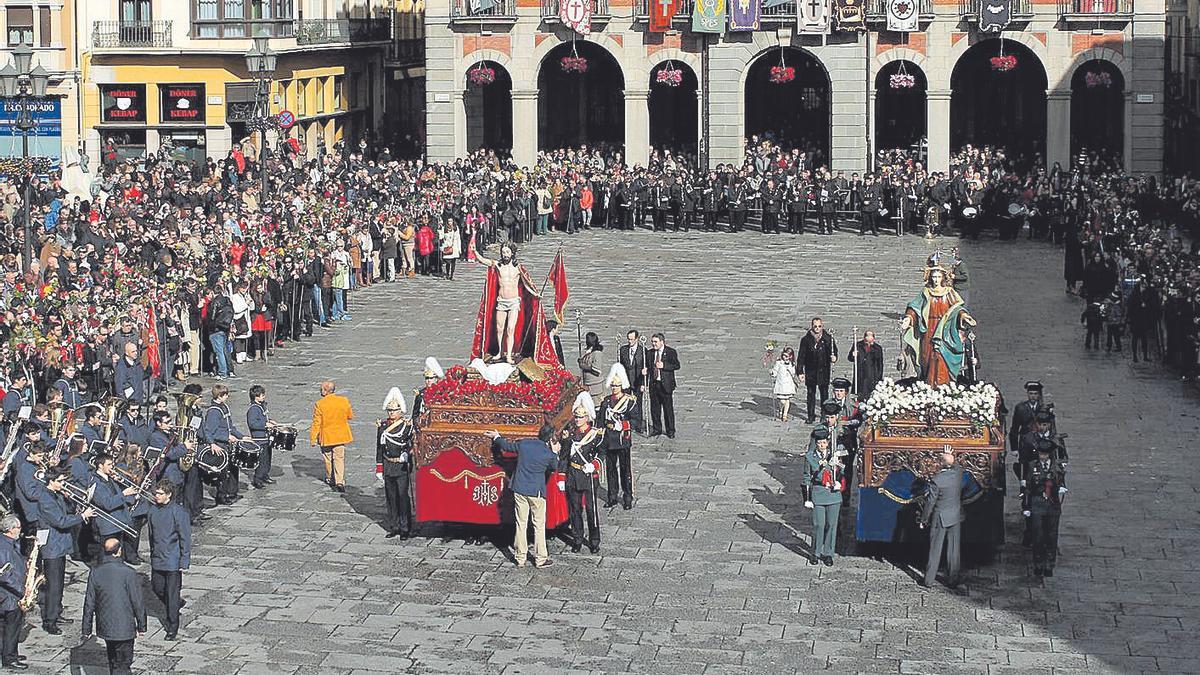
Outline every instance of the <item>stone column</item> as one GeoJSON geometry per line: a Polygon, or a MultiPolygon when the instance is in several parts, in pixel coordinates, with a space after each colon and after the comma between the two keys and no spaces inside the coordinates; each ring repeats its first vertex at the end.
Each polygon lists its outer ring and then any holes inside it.
{"type": "Polygon", "coordinates": [[[926,94],[927,111],[928,171],[933,172],[948,172],[950,167],[950,118],[951,92],[947,90],[929,90],[926,94]]]}
{"type": "Polygon", "coordinates": [[[534,89],[524,90],[513,89],[511,93],[513,109],[513,158],[517,165],[523,167],[533,167],[536,162],[538,146],[538,90],[534,89]]]}
{"type": "Polygon", "coordinates": [[[1050,90],[1047,95],[1047,111],[1046,164],[1049,168],[1057,161],[1064,167],[1070,167],[1071,109],[1071,90],[1050,90]]]}
{"type": "Polygon", "coordinates": [[[468,151],[467,126],[466,98],[469,94],[469,89],[465,89],[452,96],[454,128],[454,157],[458,158],[465,157],[468,151]]]}
{"type": "Polygon", "coordinates": [[[1123,159],[1122,165],[1126,172],[1133,172],[1133,144],[1132,121],[1134,114],[1134,92],[1127,90],[1124,94],[1123,107],[1124,105],[1123,123],[1122,127],[1123,139],[1122,149],[1123,159]]]}
{"type": "Polygon", "coordinates": [[[625,153],[626,163],[631,166],[637,165],[646,166],[649,160],[649,134],[648,89],[626,89],[624,93],[625,111],[625,153]]]}

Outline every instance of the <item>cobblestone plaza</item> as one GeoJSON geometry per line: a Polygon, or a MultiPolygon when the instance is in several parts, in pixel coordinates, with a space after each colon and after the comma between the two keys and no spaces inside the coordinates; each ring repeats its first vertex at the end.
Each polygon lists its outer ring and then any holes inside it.
{"type": "MultiPolygon", "coordinates": [[[[233,385],[236,418],[251,383],[266,384],[274,417],[305,429],[320,379],[334,378],[356,408],[345,495],[324,486],[320,455],[305,443],[276,458],[276,485],[223,508],[196,534],[179,643],[163,641],[162,608],[147,589],[151,631],[137,646],[135,669],[147,672],[230,673],[500,672],[773,673],[794,671],[976,673],[1199,671],[1196,559],[1195,464],[1185,455],[1197,424],[1194,397],[1162,372],[1082,349],[1077,299],[1062,292],[1060,251],[1041,242],[963,242],[974,278],[970,301],[977,320],[983,377],[1000,385],[1012,407],[1026,378],[1041,378],[1059,413],[1059,430],[1071,436],[1070,496],[1064,511],[1058,573],[1053,579],[1034,580],[1020,538],[1016,498],[1005,507],[1009,542],[990,560],[971,559],[964,593],[919,588],[904,556],[877,559],[854,551],[852,513],[843,515],[836,567],[808,567],[810,518],[799,494],[799,462],[808,427],[773,421],[770,380],[760,362],[767,339],[796,345],[811,316],[821,315],[845,352],[852,327],[877,329],[891,368],[902,307],[918,289],[924,256],[954,240],[706,234],[618,233],[605,231],[562,239],[572,293],[567,312],[580,311],[582,328],[600,333],[610,364],[627,328],[664,332],[680,356],[677,439],[634,440],[635,509],[604,512],[601,554],[571,554],[559,540],[550,544],[554,568],[517,570],[496,546],[468,546],[438,526],[424,526],[413,540],[384,539],[382,491],[374,476],[374,426],[388,387],[418,387],[422,361],[431,353],[450,366],[467,354],[483,276],[479,267],[465,267],[454,282],[421,277],[352,294],[353,321],[280,352],[269,364],[243,367],[233,385]]],[[[35,672],[101,672],[105,661],[103,646],[33,630],[22,647],[35,672]]],[[[551,236],[521,252],[535,279],[543,277],[560,242],[551,236]]],[[[77,619],[87,570],[68,566],[67,614],[77,619]]],[[[568,363],[575,361],[574,325],[563,331],[568,363]]],[[[850,373],[843,358],[835,373],[850,373]]]]}

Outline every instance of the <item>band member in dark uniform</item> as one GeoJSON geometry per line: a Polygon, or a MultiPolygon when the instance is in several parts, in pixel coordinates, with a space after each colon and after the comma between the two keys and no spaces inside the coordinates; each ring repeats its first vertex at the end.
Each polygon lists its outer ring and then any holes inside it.
{"type": "Polygon", "coordinates": [[[624,511],[632,508],[631,450],[633,425],[641,415],[636,398],[629,390],[630,384],[624,367],[618,363],[610,369],[607,381],[611,392],[601,400],[597,418],[604,427],[604,445],[607,468],[607,481],[608,491],[605,506],[611,508],[616,505],[619,491],[623,493],[622,504],[624,511]]]}
{"type": "Polygon", "coordinates": [[[163,479],[170,481],[176,488],[173,494],[181,495],[184,484],[186,480],[185,473],[180,466],[179,461],[187,455],[189,447],[194,448],[194,441],[190,439],[184,441],[175,432],[170,414],[164,411],[153,414],[155,429],[151,433],[147,441],[148,447],[162,449],[163,455],[161,475],[163,479]]]}
{"type": "MultiPolygon", "coordinates": [[[[105,512],[115,520],[133,528],[133,520],[128,509],[138,491],[137,485],[122,489],[121,485],[112,477],[115,470],[115,459],[109,455],[100,455],[96,460],[94,490],[91,502],[100,510],[105,512]]],[[[94,541],[99,543],[111,538],[119,538],[123,544],[131,544],[133,537],[125,533],[108,518],[97,518],[93,524],[96,534],[94,541]]],[[[136,566],[142,562],[133,549],[122,545],[125,562],[136,566]]],[[[99,554],[98,560],[103,560],[103,554],[99,554]]]]}
{"type": "Polygon", "coordinates": [[[40,549],[42,572],[45,578],[44,603],[42,613],[42,623],[44,631],[53,635],[61,634],[60,624],[74,623],[71,619],[64,618],[62,604],[66,557],[74,548],[76,529],[96,514],[94,508],[88,507],[77,515],[61,495],[65,483],[71,475],[68,468],[53,468],[46,475],[46,486],[39,498],[41,525],[49,531],[47,539],[40,549]]]}
{"type": "Polygon", "coordinates": [[[1067,492],[1064,467],[1052,457],[1056,447],[1052,441],[1042,439],[1037,444],[1037,458],[1026,467],[1028,485],[1023,500],[1023,515],[1029,520],[1032,533],[1034,569],[1035,575],[1051,577],[1056,562],[1058,533],[1063,501],[1067,492]]]}
{"type": "Polygon", "coordinates": [[[83,404],[83,399],[75,382],[75,378],[77,373],[76,366],[72,363],[67,363],[63,365],[61,377],[54,383],[53,387],[62,393],[62,402],[68,407],[72,409],[77,408],[83,404]]]}
{"type": "Polygon", "coordinates": [[[656,231],[665,231],[667,219],[667,215],[670,208],[670,195],[669,188],[663,185],[662,179],[656,179],[651,190],[652,194],[653,218],[653,229],[656,231]]]}
{"type": "Polygon", "coordinates": [[[590,551],[596,554],[600,549],[600,538],[597,497],[598,491],[598,475],[596,458],[602,450],[604,436],[601,430],[591,426],[596,414],[594,402],[588,392],[581,392],[573,405],[574,419],[573,428],[564,430],[559,466],[559,470],[566,475],[565,483],[570,517],[571,541],[571,550],[576,553],[581,550],[584,533],[583,515],[586,507],[587,525],[587,544],[590,551]]]}
{"type": "MultiPolygon", "coordinates": [[[[182,471],[184,479],[182,493],[175,498],[190,512],[193,524],[210,518],[204,511],[204,493],[201,468],[192,461],[185,469],[186,463],[180,463],[177,467],[182,471]]],[[[203,391],[202,386],[193,382],[184,386],[184,393],[199,397],[203,391]]],[[[202,422],[197,414],[182,422],[197,431],[202,422]]],[[[191,440],[192,446],[188,448],[192,453],[194,459],[201,446],[197,433],[197,438],[191,440]]],[[[171,466],[167,467],[167,478],[171,479],[171,466]]]]}
{"type": "MultiPolygon", "coordinates": [[[[232,457],[232,445],[245,436],[234,426],[228,406],[229,390],[225,385],[217,384],[212,387],[212,401],[204,416],[204,420],[199,433],[200,440],[208,445],[212,451],[223,453],[228,457],[232,457]]],[[[240,499],[238,468],[230,461],[227,467],[218,478],[214,498],[218,505],[229,505],[240,499]]]]}
{"type": "Polygon", "coordinates": [[[0,574],[0,656],[4,668],[15,670],[28,670],[24,657],[18,654],[18,650],[21,630],[24,624],[24,615],[18,604],[24,594],[26,580],[27,562],[19,550],[19,539],[21,535],[21,523],[14,514],[0,515],[0,567],[6,570],[0,574]]]}
{"type": "Polygon", "coordinates": [[[413,439],[413,425],[407,417],[404,398],[399,388],[391,388],[384,402],[387,418],[377,421],[376,477],[383,481],[387,513],[384,523],[388,538],[397,537],[405,540],[411,536],[413,523],[410,493],[413,439]]]}
{"type": "Polygon", "coordinates": [[[154,505],[150,507],[148,519],[151,556],[151,576],[152,590],[166,609],[165,626],[165,640],[176,641],[180,623],[182,572],[190,567],[191,533],[190,516],[182,506],[175,501],[176,485],[164,479],[156,485],[154,491],[154,505]]]}
{"type": "Polygon", "coordinates": [[[735,176],[731,178],[731,183],[727,190],[728,196],[728,206],[730,213],[730,232],[739,232],[744,229],[749,207],[749,193],[743,176],[735,176]]]}
{"type": "Polygon", "coordinates": [[[260,385],[253,385],[250,390],[249,394],[251,402],[246,412],[247,426],[251,439],[259,446],[259,461],[253,473],[251,484],[255,489],[260,489],[275,482],[270,476],[272,457],[270,430],[275,427],[276,423],[270,420],[266,402],[266,389],[260,385]]]}
{"type": "Polygon", "coordinates": [[[89,457],[98,451],[103,443],[104,434],[101,425],[101,409],[98,407],[88,407],[85,412],[84,424],[80,428],[79,432],[84,440],[84,451],[89,457]]]}
{"type": "Polygon", "coordinates": [[[779,233],[779,220],[783,205],[782,195],[773,179],[768,179],[762,190],[762,233],[779,233]]]}

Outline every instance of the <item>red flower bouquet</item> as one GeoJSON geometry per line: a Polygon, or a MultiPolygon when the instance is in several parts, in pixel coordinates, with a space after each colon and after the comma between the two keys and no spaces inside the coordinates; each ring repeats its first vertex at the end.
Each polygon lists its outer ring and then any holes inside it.
{"type": "Polygon", "coordinates": [[[795,78],[795,68],[790,66],[781,65],[770,68],[769,81],[772,83],[781,84],[793,81],[795,78]]]}
{"type": "Polygon", "coordinates": [[[1015,55],[1003,55],[992,57],[990,60],[992,70],[1002,72],[1009,72],[1016,68],[1018,63],[1015,55]]]}

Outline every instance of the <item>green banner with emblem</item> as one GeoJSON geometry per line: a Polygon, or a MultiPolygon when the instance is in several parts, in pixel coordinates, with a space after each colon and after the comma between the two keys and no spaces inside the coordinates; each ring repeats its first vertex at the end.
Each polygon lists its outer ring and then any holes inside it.
{"type": "Polygon", "coordinates": [[[714,33],[719,34],[724,32],[726,21],[726,0],[695,0],[692,22],[692,32],[701,33],[714,33]]]}

